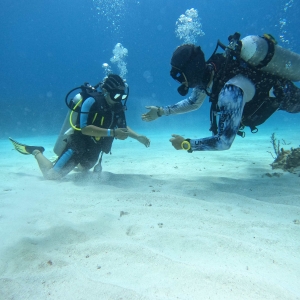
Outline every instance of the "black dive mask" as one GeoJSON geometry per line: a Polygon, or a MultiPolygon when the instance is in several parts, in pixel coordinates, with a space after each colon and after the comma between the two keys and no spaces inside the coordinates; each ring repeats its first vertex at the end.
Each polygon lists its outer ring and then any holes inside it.
{"type": "Polygon", "coordinates": [[[189,81],[188,78],[184,72],[174,67],[173,66],[170,72],[171,77],[180,83],[181,83],[177,90],[180,95],[182,96],[186,96],[188,92],[189,88],[195,88],[198,84],[202,85],[203,84],[199,82],[199,79],[189,81]]]}
{"type": "Polygon", "coordinates": [[[181,83],[181,87],[180,85],[177,90],[180,95],[183,96],[187,95],[189,87],[188,86],[188,82],[186,77],[184,73],[180,70],[174,67],[173,66],[170,72],[171,77],[180,83],[181,83]]]}

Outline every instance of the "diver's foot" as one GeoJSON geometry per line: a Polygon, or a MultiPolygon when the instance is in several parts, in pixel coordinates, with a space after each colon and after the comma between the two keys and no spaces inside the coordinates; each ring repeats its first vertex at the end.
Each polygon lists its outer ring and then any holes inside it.
{"type": "Polygon", "coordinates": [[[44,147],[40,146],[30,146],[22,144],[16,141],[11,138],[8,139],[12,142],[12,143],[15,149],[22,154],[26,155],[30,155],[31,154],[36,150],[37,150],[42,153],[45,151],[44,147]]]}
{"type": "Polygon", "coordinates": [[[32,153],[36,150],[42,153],[45,151],[44,147],[40,146],[25,146],[25,148],[28,154],[34,154],[32,153]]]}

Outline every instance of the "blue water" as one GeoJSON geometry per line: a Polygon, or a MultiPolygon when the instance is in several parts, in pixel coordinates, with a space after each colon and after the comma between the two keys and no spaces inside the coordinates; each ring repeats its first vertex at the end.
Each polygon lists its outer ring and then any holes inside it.
{"type": "MultiPolygon", "coordinates": [[[[1,129],[0,138],[54,134],[58,133],[67,111],[64,101],[65,94],[71,89],[85,82],[96,84],[104,78],[103,62],[110,63],[114,46],[119,42],[128,49],[127,64],[128,73],[126,77],[130,88],[130,97],[128,103],[128,123],[132,128],[143,131],[158,130],[163,126],[172,133],[175,126],[195,126],[205,123],[205,129],[209,127],[209,106],[207,102],[200,111],[187,115],[174,117],[167,121],[158,121],[154,123],[143,123],[140,118],[145,105],[164,105],[174,103],[182,99],[176,91],[178,85],[169,75],[171,55],[175,48],[183,42],[175,35],[175,21],[189,8],[197,8],[205,36],[198,37],[197,42],[202,47],[207,59],[213,51],[218,39],[227,44],[227,36],[238,30],[242,35],[270,33],[275,37],[280,45],[300,53],[299,26],[299,3],[285,0],[274,1],[204,0],[199,1],[157,0],[111,0],[66,0],[62,1],[20,0],[1,0],[0,20],[1,28],[0,34],[1,44],[0,50],[1,64],[0,74],[1,86],[1,129]]],[[[292,115],[280,112],[262,126],[273,126],[274,130],[279,126],[299,126],[300,115],[292,115]]],[[[117,73],[118,69],[113,65],[113,71],[117,73]]]]}

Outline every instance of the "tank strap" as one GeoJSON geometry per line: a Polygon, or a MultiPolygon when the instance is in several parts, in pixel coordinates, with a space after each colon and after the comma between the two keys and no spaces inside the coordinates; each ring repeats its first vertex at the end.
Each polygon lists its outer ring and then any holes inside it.
{"type": "Polygon", "coordinates": [[[268,65],[268,64],[272,59],[274,55],[275,51],[275,43],[271,40],[270,39],[263,36],[262,38],[268,43],[268,52],[264,59],[255,67],[260,68],[262,68],[268,65]]]}

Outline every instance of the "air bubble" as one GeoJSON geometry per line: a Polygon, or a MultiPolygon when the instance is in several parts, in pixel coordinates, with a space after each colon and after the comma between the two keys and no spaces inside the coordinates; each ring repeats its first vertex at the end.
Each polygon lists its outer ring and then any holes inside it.
{"type": "Polygon", "coordinates": [[[127,49],[123,47],[121,43],[117,43],[114,48],[113,51],[113,55],[110,60],[112,63],[117,64],[117,66],[119,70],[120,76],[125,79],[127,72],[127,64],[125,61],[126,56],[128,55],[128,51],[127,49]]]}
{"type": "Polygon", "coordinates": [[[202,31],[202,25],[199,18],[198,17],[198,12],[196,9],[192,8],[187,10],[186,10],[185,14],[180,15],[180,16],[176,22],[176,28],[175,32],[177,37],[178,37],[184,41],[184,43],[191,43],[195,44],[198,36],[202,36],[206,34],[202,31]]]}

